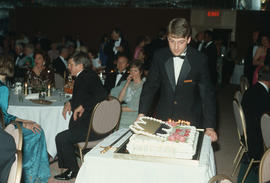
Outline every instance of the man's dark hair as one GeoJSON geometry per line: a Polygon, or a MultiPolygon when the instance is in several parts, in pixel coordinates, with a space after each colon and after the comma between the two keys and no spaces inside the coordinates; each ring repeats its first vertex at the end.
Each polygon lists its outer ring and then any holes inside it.
{"type": "Polygon", "coordinates": [[[128,61],[129,64],[129,57],[124,53],[118,53],[117,56],[117,61],[118,59],[118,58],[123,57],[125,57],[128,61]]]}
{"type": "Polygon", "coordinates": [[[174,37],[186,38],[187,36],[187,38],[191,36],[191,27],[187,20],[183,18],[176,18],[174,19],[169,22],[168,29],[167,28],[168,32],[168,35],[172,35],[174,37]]]}
{"type": "Polygon", "coordinates": [[[70,57],[73,59],[73,60],[75,64],[75,65],[82,64],[84,69],[89,69],[90,67],[90,60],[88,54],[83,52],[77,52],[75,53],[70,57]]]}
{"type": "Polygon", "coordinates": [[[270,70],[269,66],[264,66],[259,70],[258,75],[258,80],[261,81],[270,81],[270,70]]]}
{"type": "Polygon", "coordinates": [[[116,27],[112,29],[112,32],[116,32],[114,33],[119,34],[120,37],[122,37],[122,33],[119,28],[116,28],[116,27]]]}

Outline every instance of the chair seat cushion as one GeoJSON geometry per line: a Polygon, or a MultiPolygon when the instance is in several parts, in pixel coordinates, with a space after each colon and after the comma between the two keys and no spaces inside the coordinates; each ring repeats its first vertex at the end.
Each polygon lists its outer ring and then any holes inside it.
{"type": "MultiPolygon", "coordinates": [[[[102,141],[104,138],[96,140],[92,141],[89,141],[87,147],[85,148],[91,148],[95,147],[98,143],[102,141]]],[[[80,142],[76,144],[82,149],[84,147],[85,143],[86,142],[80,142]]]]}

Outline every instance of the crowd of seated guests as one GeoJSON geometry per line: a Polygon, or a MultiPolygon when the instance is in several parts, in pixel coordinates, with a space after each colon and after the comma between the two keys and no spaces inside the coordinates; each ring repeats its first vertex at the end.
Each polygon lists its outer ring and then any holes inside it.
{"type": "MultiPolygon", "coordinates": [[[[111,95],[119,99],[122,105],[122,112],[120,120],[120,128],[128,128],[129,125],[137,119],[140,96],[147,72],[151,64],[151,60],[155,51],[168,45],[166,37],[166,29],[161,29],[157,37],[152,40],[147,36],[143,35],[138,37],[136,48],[132,52],[127,40],[119,29],[114,28],[109,35],[105,33],[98,49],[89,48],[85,46],[78,36],[74,39],[68,36],[64,36],[58,44],[55,40],[52,42],[39,33],[35,35],[34,41],[31,41],[25,34],[21,34],[20,38],[14,42],[14,46],[10,46],[10,51],[4,51],[14,58],[15,74],[14,81],[19,78],[23,78],[32,88],[38,90],[49,85],[56,87],[56,75],[60,76],[65,81],[70,73],[73,78],[77,78],[83,77],[80,86],[83,88],[90,85],[83,84],[83,82],[90,82],[84,77],[85,73],[99,86],[101,85],[97,79],[97,73],[101,72],[105,74],[106,78],[103,87],[100,91],[111,95]],[[85,71],[90,68],[91,71],[85,71]],[[79,51],[79,55],[75,54],[79,51]]],[[[61,146],[65,133],[69,133],[74,128],[70,126],[69,130],[59,133],[56,143],[60,159],[59,167],[68,168],[70,169],[63,174],[56,176],[57,179],[66,180],[77,175],[78,167],[75,162],[75,158],[72,166],[65,165],[67,157],[62,153],[61,146]],[[66,176],[73,171],[72,177],[66,176]]],[[[75,108],[72,99],[70,104],[64,107],[65,113],[71,111],[79,115],[84,112],[76,112],[79,107],[84,105],[82,101],[77,101],[75,108]]],[[[41,128],[36,126],[40,133],[40,136],[44,136],[41,128]]],[[[76,119],[72,117],[71,122],[75,124],[76,119]]],[[[25,162],[29,156],[26,150],[25,162]]],[[[29,132],[23,132],[27,135],[34,135],[29,132]]],[[[92,91],[87,91],[85,96],[89,97],[88,93],[92,91]]],[[[69,148],[73,148],[72,144],[69,144],[69,148]]],[[[28,122],[34,126],[36,123],[28,122]]],[[[79,89],[74,86],[74,91],[79,89]]],[[[74,83],[78,86],[78,80],[74,83]]],[[[80,137],[77,141],[83,140],[80,137]]],[[[14,120],[16,117],[10,116],[14,120]]],[[[42,153],[47,150],[42,149],[42,153]]],[[[29,126],[25,125],[26,130],[29,126]]],[[[81,135],[81,132],[75,132],[81,135]]],[[[102,99],[106,98],[102,95],[102,99]]],[[[43,140],[39,139],[43,144],[43,140]]],[[[26,141],[25,145],[29,144],[26,141]]]]}

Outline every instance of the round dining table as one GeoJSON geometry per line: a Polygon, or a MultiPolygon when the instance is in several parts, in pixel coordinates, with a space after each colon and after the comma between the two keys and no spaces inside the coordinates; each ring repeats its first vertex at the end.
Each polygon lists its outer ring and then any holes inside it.
{"type": "Polygon", "coordinates": [[[39,98],[34,98],[38,95],[32,94],[27,96],[23,94],[15,94],[11,90],[9,101],[8,113],[16,116],[23,119],[31,120],[37,123],[41,126],[44,131],[47,145],[47,150],[51,157],[55,157],[57,153],[55,141],[55,138],[58,133],[68,129],[69,120],[71,115],[67,115],[66,120],[62,115],[62,111],[64,102],[70,99],[70,97],[66,97],[63,92],[52,92],[51,96],[49,97],[46,96],[42,101],[45,102],[40,102],[39,98]]]}

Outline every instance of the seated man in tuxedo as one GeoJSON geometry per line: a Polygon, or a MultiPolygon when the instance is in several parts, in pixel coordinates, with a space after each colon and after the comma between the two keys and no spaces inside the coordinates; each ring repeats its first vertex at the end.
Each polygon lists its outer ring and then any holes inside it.
{"type": "Polygon", "coordinates": [[[54,60],[53,61],[52,66],[55,72],[56,73],[60,74],[63,78],[64,76],[64,72],[66,72],[68,68],[67,67],[68,65],[66,59],[68,58],[69,54],[69,53],[68,49],[64,47],[64,48],[61,49],[60,56],[58,57],[54,60]]]}
{"type": "Polygon", "coordinates": [[[14,78],[23,77],[25,77],[26,70],[24,68],[20,68],[24,63],[23,64],[24,60],[23,59],[25,55],[24,55],[23,51],[24,49],[22,44],[18,43],[15,46],[15,52],[16,54],[14,58],[15,64],[15,69],[14,78]]]}
{"type": "MultiPolygon", "coordinates": [[[[70,113],[72,110],[72,115],[70,119],[69,125],[69,129],[59,133],[56,137],[56,145],[57,149],[58,161],[59,168],[66,168],[67,170],[63,173],[55,176],[55,179],[62,180],[68,180],[74,178],[77,174],[79,169],[76,158],[74,144],[85,140],[86,138],[92,111],[96,104],[106,99],[107,97],[107,93],[102,84],[96,72],[90,69],[90,62],[89,58],[87,54],[82,52],[74,54],[68,61],[68,67],[70,71],[71,75],[76,77],[74,85],[73,94],[72,98],[69,102],[65,103],[62,114],[66,119],[66,112],[70,113]]],[[[102,137],[98,136],[92,132],[89,140],[94,140],[102,137]]]]}
{"type": "Polygon", "coordinates": [[[270,97],[269,93],[270,83],[270,69],[267,65],[261,68],[258,74],[258,82],[254,85],[247,89],[243,96],[242,101],[242,107],[245,115],[246,125],[248,144],[248,153],[251,158],[255,158],[256,160],[260,160],[264,152],[264,148],[262,135],[261,130],[261,118],[264,113],[270,111],[270,97]]]}
{"type": "Polygon", "coordinates": [[[211,137],[212,141],[217,141],[217,135],[214,129],[216,125],[216,112],[215,91],[210,79],[206,56],[188,45],[191,39],[191,27],[187,21],[183,18],[176,18],[171,20],[168,26],[168,33],[167,38],[169,46],[156,51],[145,83],[144,83],[140,98],[139,109],[139,117],[150,114],[148,113],[155,95],[159,89],[160,91],[156,113],[156,117],[163,120],[173,119],[174,121],[183,120],[190,121],[192,126],[205,129],[205,134],[211,137]]]}
{"type": "Polygon", "coordinates": [[[117,58],[117,71],[112,73],[109,73],[106,78],[104,85],[107,91],[110,93],[111,89],[115,87],[120,85],[122,81],[125,81],[129,74],[127,69],[129,65],[129,61],[127,56],[123,54],[119,54],[117,58]]]}
{"type": "Polygon", "coordinates": [[[15,160],[16,146],[15,142],[12,136],[7,133],[0,127],[0,166],[0,182],[2,183],[6,183],[8,180],[9,173],[12,165],[15,160]]]}

